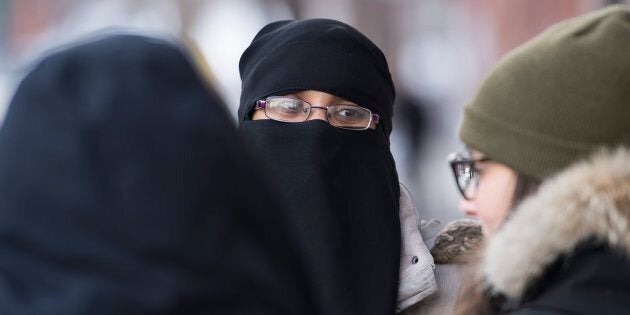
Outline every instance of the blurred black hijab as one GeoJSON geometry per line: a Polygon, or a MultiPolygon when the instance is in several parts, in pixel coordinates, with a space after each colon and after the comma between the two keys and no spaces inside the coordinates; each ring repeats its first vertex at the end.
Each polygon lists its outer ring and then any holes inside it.
{"type": "Polygon", "coordinates": [[[292,261],[296,255],[282,216],[255,170],[236,142],[234,128],[217,97],[202,83],[186,55],[178,46],[162,40],[132,35],[115,35],[80,44],[50,55],[37,64],[20,85],[12,101],[0,133],[0,314],[268,314],[305,313],[314,308],[301,287],[303,271],[292,261]]]}
{"type": "Polygon", "coordinates": [[[323,19],[275,22],[264,27],[256,36],[240,59],[242,90],[239,112],[240,133],[256,154],[257,158],[264,163],[275,190],[288,210],[294,239],[299,243],[299,256],[305,267],[307,287],[315,299],[317,314],[393,314],[398,289],[400,245],[400,225],[398,215],[399,184],[393,159],[389,149],[394,88],[385,58],[380,50],[368,39],[352,27],[338,21],[323,19]],[[255,101],[273,95],[281,95],[300,90],[317,90],[345,98],[380,115],[381,121],[375,130],[354,131],[336,128],[321,119],[299,123],[286,123],[269,120],[248,120],[255,101]]]}

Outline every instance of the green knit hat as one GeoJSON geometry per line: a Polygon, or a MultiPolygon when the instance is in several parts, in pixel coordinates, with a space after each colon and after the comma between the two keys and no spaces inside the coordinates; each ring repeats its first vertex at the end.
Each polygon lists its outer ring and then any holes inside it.
{"type": "Polygon", "coordinates": [[[609,7],[556,24],[541,34],[507,54],[494,68],[481,85],[475,97],[466,107],[458,135],[464,143],[521,173],[541,180],[599,148],[630,144],[630,7],[618,5],[609,7]]]}

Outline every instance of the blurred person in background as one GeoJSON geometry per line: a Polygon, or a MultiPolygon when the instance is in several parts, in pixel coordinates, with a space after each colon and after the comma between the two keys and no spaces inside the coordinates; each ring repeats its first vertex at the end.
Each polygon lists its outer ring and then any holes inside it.
{"type": "Polygon", "coordinates": [[[240,61],[242,88],[239,111],[240,135],[252,148],[259,161],[264,162],[275,191],[290,213],[292,233],[300,248],[298,259],[305,264],[305,286],[316,302],[316,314],[394,314],[421,300],[436,291],[432,259],[417,228],[415,209],[409,193],[399,182],[389,143],[395,90],[384,54],[368,38],[347,24],[327,19],[277,21],[263,27],[243,54],[240,61]]]}
{"type": "Polygon", "coordinates": [[[295,249],[278,206],[267,192],[265,184],[237,141],[236,130],[220,100],[200,78],[187,52],[178,43],[136,35],[103,35],[56,51],[39,61],[19,85],[0,133],[0,314],[307,314],[315,307],[303,287],[304,281],[295,249]],[[243,184],[255,189],[242,191],[243,184]]]}
{"type": "Polygon", "coordinates": [[[559,23],[510,53],[498,63],[481,85],[476,95],[465,108],[458,135],[469,148],[469,153],[451,155],[451,165],[463,197],[460,207],[465,214],[479,218],[488,238],[475,273],[479,275],[461,295],[458,314],[628,314],[630,309],[630,148],[630,9],[626,6],[613,6],[559,23]]]}

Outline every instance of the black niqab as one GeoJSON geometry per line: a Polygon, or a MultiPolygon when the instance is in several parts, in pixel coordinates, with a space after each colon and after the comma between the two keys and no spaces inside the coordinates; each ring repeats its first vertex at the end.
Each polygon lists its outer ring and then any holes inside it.
{"type": "Polygon", "coordinates": [[[256,36],[241,57],[239,66],[242,83],[242,91],[240,100],[239,117],[241,122],[245,119],[257,100],[272,95],[281,95],[291,91],[306,90],[316,90],[326,92],[346,99],[371,110],[380,115],[381,120],[380,124],[388,136],[391,131],[392,107],[395,95],[394,87],[386,60],[381,50],[362,34],[350,26],[335,20],[323,19],[308,19],[310,20],[278,21],[265,26],[256,36]]]}
{"type": "Polygon", "coordinates": [[[293,261],[295,251],[283,226],[284,219],[265,188],[235,139],[235,130],[217,97],[202,83],[184,53],[176,46],[162,40],[130,35],[117,35],[79,44],[44,58],[21,83],[12,101],[0,133],[0,314],[272,314],[305,313],[314,307],[300,288],[302,271],[293,261]]]}
{"type": "Polygon", "coordinates": [[[275,22],[263,28],[243,55],[240,63],[243,88],[239,113],[241,122],[240,133],[266,167],[273,187],[286,207],[292,228],[292,238],[299,243],[299,257],[305,267],[306,279],[305,285],[316,301],[316,314],[394,314],[397,290],[400,249],[400,227],[398,215],[399,186],[394,162],[389,149],[389,136],[393,97],[393,87],[384,57],[378,48],[356,30],[338,21],[317,19],[313,20],[275,22]],[[317,90],[340,96],[371,109],[381,115],[384,123],[375,130],[354,131],[337,128],[320,119],[300,123],[285,123],[269,120],[248,120],[248,115],[255,101],[270,95],[278,95],[297,90],[317,90]]]}

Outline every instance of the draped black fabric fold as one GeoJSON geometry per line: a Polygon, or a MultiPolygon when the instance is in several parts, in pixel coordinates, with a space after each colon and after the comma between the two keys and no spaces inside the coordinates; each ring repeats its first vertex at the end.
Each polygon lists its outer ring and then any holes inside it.
{"type": "Polygon", "coordinates": [[[266,174],[271,184],[271,189],[287,210],[291,229],[291,237],[298,242],[299,253],[306,275],[305,287],[314,294],[317,314],[393,314],[398,284],[398,273],[400,249],[400,230],[398,214],[398,183],[391,154],[387,149],[383,133],[372,130],[360,132],[335,128],[320,119],[296,124],[290,124],[267,120],[248,121],[241,123],[240,134],[251,146],[267,170],[266,174]]]}
{"type": "Polygon", "coordinates": [[[314,307],[302,285],[304,273],[294,259],[299,256],[285,224],[286,218],[236,139],[236,131],[218,98],[202,83],[186,55],[178,46],[162,40],[132,35],[116,35],[82,43],[50,55],[37,64],[20,85],[12,101],[0,133],[0,314],[308,314],[314,307]]]}
{"type": "Polygon", "coordinates": [[[389,147],[394,89],[384,56],[372,42],[352,27],[334,20],[315,19],[309,20],[275,22],[262,29],[241,57],[240,67],[243,86],[239,111],[240,134],[264,166],[273,191],[288,213],[291,238],[297,242],[299,262],[304,266],[305,278],[304,286],[314,299],[316,314],[393,314],[398,288],[400,245],[400,226],[398,214],[399,184],[394,162],[389,147]],[[249,120],[249,115],[256,99],[301,90],[312,90],[324,92],[344,98],[377,112],[383,120],[375,130],[346,130],[334,127],[322,120],[314,120],[298,123],[287,123],[269,120],[249,120]]]}

